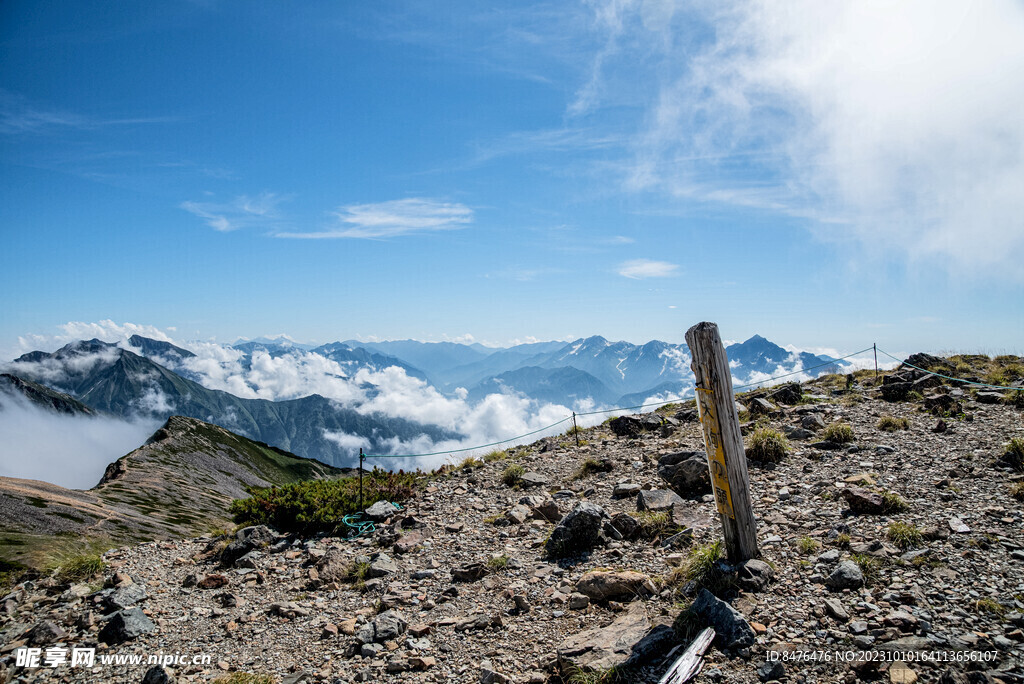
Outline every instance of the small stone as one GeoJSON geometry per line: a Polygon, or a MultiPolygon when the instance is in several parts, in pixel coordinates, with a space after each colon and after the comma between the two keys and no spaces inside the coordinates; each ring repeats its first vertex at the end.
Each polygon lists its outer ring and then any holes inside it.
{"type": "Polygon", "coordinates": [[[903,660],[896,660],[890,666],[888,672],[888,676],[890,684],[914,684],[918,679],[917,675],[903,660]]]}
{"type": "Polygon", "coordinates": [[[970,533],[971,529],[958,517],[952,517],[948,520],[948,524],[951,530],[955,533],[963,534],[970,533]]]}
{"type": "Polygon", "coordinates": [[[198,582],[196,586],[201,589],[214,589],[223,587],[229,585],[229,580],[225,575],[219,574],[212,574],[208,575],[198,582]]]}
{"type": "Polygon", "coordinates": [[[863,586],[864,580],[862,572],[859,566],[854,561],[848,560],[840,563],[832,573],[828,577],[826,581],[827,586],[833,589],[839,590],[848,588],[855,589],[863,586]]]}
{"type": "Polygon", "coordinates": [[[785,670],[783,664],[777,661],[773,662],[769,661],[761,664],[757,669],[758,678],[763,682],[773,681],[781,679],[785,674],[785,670]]]}

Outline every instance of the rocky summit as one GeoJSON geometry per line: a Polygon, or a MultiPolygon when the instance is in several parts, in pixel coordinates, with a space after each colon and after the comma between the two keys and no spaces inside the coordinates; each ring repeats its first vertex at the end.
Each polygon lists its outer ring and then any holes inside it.
{"type": "Polygon", "coordinates": [[[695,682],[1021,682],[1024,669],[1024,430],[1020,394],[981,397],[967,386],[904,369],[877,379],[869,371],[739,396],[761,560],[731,566],[722,556],[720,522],[703,473],[691,463],[705,447],[692,405],[670,406],[636,420],[582,430],[579,445],[568,435],[465,460],[426,476],[404,508],[377,506],[375,530],[357,539],[287,535],[266,527],[248,527],[223,536],[151,542],[107,551],[95,575],[75,582],[58,573],[20,582],[0,597],[0,681],[207,682],[657,682],[705,626],[716,632],[695,682]],[[93,665],[27,667],[16,662],[22,648],[96,648],[93,665]],[[182,655],[165,665],[100,662],[110,655],[182,655]],[[533,473],[528,489],[509,466],[533,473]]]}

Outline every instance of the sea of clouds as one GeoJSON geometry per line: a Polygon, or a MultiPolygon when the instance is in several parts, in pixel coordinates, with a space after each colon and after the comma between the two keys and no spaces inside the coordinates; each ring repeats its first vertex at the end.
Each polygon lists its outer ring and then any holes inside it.
{"type": "MultiPolygon", "coordinates": [[[[73,340],[98,338],[139,354],[128,340],[133,334],[167,342],[195,353],[192,358],[152,358],[210,389],[222,390],[243,398],[279,401],[317,394],[363,414],[379,414],[435,426],[459,434],[462,438],[435,442],[426,435],[405,442],[394,438],[385,444],[389,455],[429,454],[418,458],[381,459],[369,464],[390,468],[431,467],[468,455],[478,455],[493,447],[472,449],[481,445],[509,446],[564,432],[571,427],[571,414],[610,409],[585,400],[571,406],[546,403],[512,392],[491,394],[476,403],[468,401],[465,388],[447,395],[398,367],[353,370],[329,358],[297,348],[279,357],[258,349],[250,355],[226,345],[212,342],[176,340],[172,331],[144,325],[103,321],[96,323],[68,323],[61,334],[50,337],[33,336],[19,339],[22,350],[52,351],[73,340]],[[523,434],[523,439],[500,443],[523,434]]],[[[66,480],[80,486],[95,482],[106,464],[141,444],[156,427],[152,416],[166,413],[170,404],[155,388],[138,402],[138,416],[126,421],[104,418],[60,418],[32,406],[17,404],[0,414],[0,433],[13,435],[0,452],[2,474],[57,480],[52,464],[71,465],[66,480]],[[93,475],[71,475],[72,471],[93,475]]],[[[791,357],[771,373],[745,373],[742,368],[734,369],[736,385],[770,383],[773,375],[792,373],[784,380],[810,380],[813,369],[804,371],[795,349],[791,357]]],[[[324,436],[354,455],[371,445],[366,436],[327,431],[324,436]]],[[[70,367],[77,372],[113,360],[117,353],[109,350],[75,359],[70,367]]],[[[60,389],[67,367],[53,363],[36,364],[46,383],[60,389]]],[[[692,389],[677,393],[661,393],[645,399],[644,404],[674,401],[692,397],[692,389]]],[[[584,428],[626,411],[610,411],[577,417],[577,423],[584,428]]],[[[687,369],[689,358],[670,359],[676,370],[687,369]]],[[[229,428],[229,415],[219,419],[229,428]]],[[[857,368],[871,362],[857,359],[857,368]]]]}

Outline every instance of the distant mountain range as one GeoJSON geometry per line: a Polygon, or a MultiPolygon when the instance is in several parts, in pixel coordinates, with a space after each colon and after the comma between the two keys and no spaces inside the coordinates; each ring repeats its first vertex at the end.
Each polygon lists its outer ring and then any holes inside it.
{"type": "MultiPolygon", "coordinates": [[[[351,450],[330,439],[328,435],[339,433],[363,437],[370,448],[376,451],[388,451],[387,441],[394,438],[409,440],[425,435],[434,440],[458,438],[457,434],[437,427],[379,414],[363,414],[316,394],[285,401],[240,398],[224,391],[208,389],[152,360],[106,342],[95,339],[71,343],[52,353],[32,352],[19,357],[9,366],[14,373],[42,385],[47,384],[67,393],[93,410],[122,417],[142,415],[166,418],[172,415],[182,415],[216,424],[250,438],[332,464],[351,464],[351,450]]],[[[169,344],[151,340],[131,338],[163,360],[167,360],[169,344]]]]}
{"type": "MultiPolygon", "coordinates": [[[[195,352],[166,342],[134,335],[128,340],[131,351],[96,339],[71,343],[54,352],[29,352],[8,365],[8,386],[24,378],[37,399],[44,401],[46,387],[65,392],[90,410],[126,417],[140,414],[162,418],[177,414],[213,423],[253,439],[334,465],[352,465],[356,440],[374,453],[388,453],[398,441],[407,442],[425,437],[434,442],[464,438],[450,428],[418,423],[401,416],[359,410],[315,393],[279,401],[243,398],[203,386],[195,352]]],[[[570,342],[541,342],[500,349],[453,343],[427,343],[410,340],[366,343],[350,340],[310,348],[287,339],[240,341],[231,348],[244,372],[251,370],[260,353],[275,359],[305,358],[312,353],[335,362],[342,369],[337,377],[358,385],[361,393],[371,399],[384,390],[360,379],[360,371],[373,373],[396,367],[439,393],[474,404],[493,394],[517,394],[544,404],[593,408],[634,406],[655,397],[692,395],[693,376],[687,345],[653,341],[640,345],[595,336],[570,342]]],[[[820,366],[811,376],[843,367],[841,361],[804,352],[791,352],[757,335],[725,349],[738,382],[759,381],[773,374],[820,366]]]]}

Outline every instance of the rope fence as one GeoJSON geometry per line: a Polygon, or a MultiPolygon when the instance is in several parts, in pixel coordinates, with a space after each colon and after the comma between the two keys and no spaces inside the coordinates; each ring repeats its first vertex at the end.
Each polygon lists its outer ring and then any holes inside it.
{"type": "MultiPolygon", "coordinates": [[[[679,402],[681,398],[624,407],[616,407],[572,414],[550,425],[510,438],[482,445],[415,454],[363,454],[360,449],[360,463],[364,459],[418,458],[462,453],[496,447],[544,432],[570,421],[575,425],[575,418],[619,412],[634,411],[655,407],[660,407],[679,402]]],[[[912,365],[873,345],[859,351],[810,367],[769,377],[755,382],[733,386],[734,390],[765,386],[772,381],[805,373],[812,370],[834,365],[839,362],[867,352],[877,351],[899,363],[919,371],[953,381],[994,389],[1024,391],[1024,388],[994,385],[948,376],[912,365]]]]}

